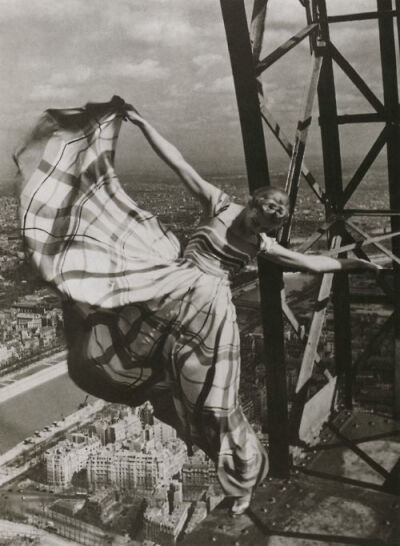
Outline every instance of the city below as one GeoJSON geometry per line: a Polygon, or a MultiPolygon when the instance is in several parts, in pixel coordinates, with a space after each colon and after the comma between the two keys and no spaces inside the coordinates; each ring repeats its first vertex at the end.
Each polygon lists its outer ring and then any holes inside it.
{"type": "MultiPolygon", "coordinates": [[[[0,544],[18,544],[17,535],[41,544],[127,545],[168,545],[189,535],[223,499],[213,463],[201,450],[187,446],[171,427],[155,419],[150,402],[135,408],[110,404],[86,395],[68,378],[61,306],[58,296],[38,279],[25,260],[18,228],[16,199],[3,194],[0,198],[0,221],[2,225],[0,259],[0,506],[0,544]]],[[[242,374],[240,395],[243,408],[263,444],[269,445],[266,431],[267,397],[258,287],[255,262],[233,280],[233,292],[241,335],[242,374]]],[[[144,178],[133,183],[126,177],[121,180],[125,188],[141,205],[158,213],[163,222],[172,227],[184,244],[199,221],[194,203],[174,181],[144,178]]],[[[393,377],[393,347],[388,339],[359,371],[355,403],[385,413],[391,408],[393,377]]],[[[321,277],[295,273],[284,273],[286,300],[304,329],[311,321],[321,277]]],[[[391,313],[390,306],[356,304],[352,306],[353,357],[358,357],[377,328],[385,323],[391,313]]],[[[334,339],[332,310],[329,305],[319,351],[320,365],[310,389],[310,397],[327,383],[326,370],[334,377],[334,339]]],[[[293,402],[304,346],[289,322],[285,322],[285,354],[289,403],[293,402]]],[[[294,224],[293,241],[300,242],[317,227],[323,216],[310,195],[302,189],[299,196],[300,209],[305,213],[294,224]]],[[[245,177],[237,176],[232,179],[219,177],[213,181],[239,201],[247,198],[245,177]]],[[[371,275],[351,275],[351,289],[361,302],[365,293],[371,293],[374,280],[371,275]]],[[[366,199],[374,199],[378,208],[385,206],[375,183],[366,190],[366,199]]],[[[359,224],[373,233],[386,229],[372,218],[369,225],[359,224]]],[[[275,176],[282,183],[283,172],[275,176]]]]}

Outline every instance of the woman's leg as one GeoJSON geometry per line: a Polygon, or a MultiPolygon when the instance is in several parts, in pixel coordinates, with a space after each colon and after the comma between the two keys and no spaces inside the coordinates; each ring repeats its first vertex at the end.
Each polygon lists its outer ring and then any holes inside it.
{"type": "Polygon", "coordinates": [[[207,446],[207,451],[216,463],[218,477],[225,494],[232,497],[242,497],[250,495],[254,488],[265,478],[268,471],[268,455],[258,439],[253,429],[244,415],[239,405],[228,414],[210,411],[204,408],[200,417],[197,415],[198,430],[203,437],[203,441],[207,446]]]}
{"type": "Polygon", "coordinates": [[[194,290],[190,295],[190,300],[183,302],[179,322],[164,345],[164,361],[170,363],[169,375],[174,381],[172,389],[176,409],[185,429],[186,434],[193,443],[205,451],[216,463],[218,477],[225,494],[232,497],[240,497],[250,494],[254,487],[264,479],[268,470],[268,456],[242,411],[238,394],[240,371],[240,349],[239,336],[234,309],[226,300],[223,291],[219,290],[213,300],[205,300],[204,292],[199,290],[199,295],[194,290]]]}

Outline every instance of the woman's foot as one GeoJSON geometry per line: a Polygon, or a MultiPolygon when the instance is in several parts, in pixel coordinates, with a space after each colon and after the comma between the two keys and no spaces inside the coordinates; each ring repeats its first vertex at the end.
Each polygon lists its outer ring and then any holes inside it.
{"type": "Polygon", "coordinates": [[[231,508],[230,512],[232,516],[239,516],[245,513],[245,511],[249,508],[252,496],[251,492],[248,494],[241,497],[236,497],[231,508]]]}

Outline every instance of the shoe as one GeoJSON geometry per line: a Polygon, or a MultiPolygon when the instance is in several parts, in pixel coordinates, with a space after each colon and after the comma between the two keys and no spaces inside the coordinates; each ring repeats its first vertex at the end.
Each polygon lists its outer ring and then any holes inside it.
{"type": "Polygon", "coordinates": [[[233,517],[243,515],[248,508],[249,508],[252,496],[252,494],[251,493],[241,497],[237,497],[234,502],[230,510],[230,513],[233,517]]]}

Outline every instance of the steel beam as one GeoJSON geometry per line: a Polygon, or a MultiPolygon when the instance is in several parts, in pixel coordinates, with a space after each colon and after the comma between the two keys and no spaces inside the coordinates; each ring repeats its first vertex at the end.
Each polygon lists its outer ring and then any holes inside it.
{"type": "Polygon", "coordinates": [[[346,124],[365,123],[380,123],[385,122],[384,114],[374,113],[367,113],[365,114],[345,114],[337,116],[337,120],[338,124],[342,125],[346,124]]]}
{"type": "MultiPolygon", "coordinates": [[[[356,245],[351,251],[359,258],[367,261],[371,261],[369,257],[365,252],[358,242],[357,243],[351,233],[346,230],[344,240],[346,244],[356,245]]],[[[391,298],[393,295],[393,290],[389,283],[386,280],[383,275],[377,275],[376,280],[377,284],[386,295],[391,298]]]]}
{"type": "Polygon", "coordinates": [[[347,208],[345,212],[345,217],[356,216],[370,216],[374,217],[379,216],[400,216],[400,212],[395,212],[388,209],[377,209],[373,210],[365,209],[349,209],[347,208]]]}
{"type": "MultiPolygon", "coordinates": [[[[299,393],[304,386],[311,377],[316,359],[318,346],[323,326],[331,292],[333,277],[333,273],[327,273],[323,275],[317,300],[315,312],[314,312],[306,345],[296,387],[296,393],[299,393]]],[[[332,246],[340,246],[340,238],[338,237],[333,239],[332,246]]]]}
{"type": "MultiPolygon", "coordinates": [[[[324,58],[319,81],[318,93],[320,112],[320,123],[326,191],[334,213],[342,213],[343,194],[342,171],[339,131],[337,120],[337,108],[332,56],[332,49],[330,45],[329,27],[325,0],[316,0],[320,25],[321,39],[327,46],[322,50],[324,58]]],[[[348,408],[352,407],[351,386],[351,368],[352,358],[350,320],[349,285],[347,274],[339,274],[334,277],[333,289],[334,326],[335,332],[335,359],[337,373],[344,378],[345,396],[345,403],[348,408]]],[[[330,233],[331,238],[344,235],[344,230],[339,220],[330,233]]]]}
{"type": "Polygon", "coordinates": [[[251,20],[251,24],[250,35],[252,47],[253,55],[253,59],[254,63],[258,63],[261,54],[263,42],[264,31],[268,0],[254,0],[253,10],[251,20]]]}
{"type": "Polygon", "coordinates": [[[295,140],[285,189],[289,196],[290,210],[289,220],[282,229],[280,239],[284,244],[288,242],[290,238],[293,217],[301,175],[303,161],[309,128],[312,121],[312,112],[322,61],[321,57],[312,55],[311,75],[309,85],[306,93],[302,118],[298,121],[295,140]]]}
{"type": "Polygon", "coordinates": [[[386,143],[388,134],[386,126],[385,126],[377,138],[361,163],[353,176],[347,185],[343,193],[343,205],[347,203],[372,165],[382,149],[386,143]]]}
{"type": "Polygon", "coordinates": [[[306,27],[301,30],[263,59],[259,62],[256,68],[256,72],[258,76],[259,75],[283,56],[297,45],[308,36],[317,30],[317,23],[312,23],[306,27]]]}
{"type": "MultiPolygon", "coordinates": [[[[293,145],[285,134],[282,128],[264,103],[261,103],[261,113],[263,119],[286,153],[291,157],[293,152],[293,145]]],[[[313,192],[323,205],[327,205],[327,197],[326,195],[314,177],[303,161],[302,166],[302,175],[310,187],[313,192]]]]}
{"type": "MultiPolygon", "coordinates": [[[[289,476],[289,433],[283,333],[283,319],[280,292],[283,283],[282,268],[260,257],[259,262],[259,277],[267,378],[268,418],[270,469],[271,474],[275,476],[289,476]]],[[[220,0],[232,69],[241,124],[250,192],[262,186],[269,185],[270,182],[258,93],[258,85],[255,73],[252,49],[247,24],[245,8],[243,0],[220,0]]]]}
{"type": "MultiPolygon", "coordinates": [[[[395,255],[390,251],[383,245],[382,245],[378,242],[374,242],[373,245],[383,253],[395,262],[397,262],[400,266],[400,258],[395,255]]],[[[366,240],[370,239],[369,235],[363,230],[352,222],[348,220],[346,220],[346,225],[348,226],[355,231],[360,235],[366,240]]]]}
{"type": "Polygon", "coordinates": [[[319,226],[317,230],[308,237],[296,250],[299,252],[303,253],[310,249],[317,241],[321,239],[322,236],[326,235],[333,226],[336,221],[334,220],[325,222],[319,226]]]}
{"type": "MultiPolygon", "coordinates": [[[[387,144],[388,175],[390,208],[395,212],[400,212],[400,120],[396,57],[393,20],[392,15],[388,13],[392,7],[392,0],[377,0],[380,49],[381,54],[383,91],[387,120],[387,125],[389,133],[387,144]]],[[[394,379],[394,413],[396,417],[400,417],[400,266],[396,261],[393,265],[394,269],[394,361],[395,368],[394,379]]],[[[400,238],[392,239],[392,252],[400,258],[400,238]]],[[[400,232],[400,218],[394,215],[391,219],[392,232],[400,232]]],[[[399,8],[399,1],[395,6],[399,8]]]]}
{"type": "Polygon", "coordinates": [[[375,95],[370,88],[357,72],[332,43],[330,42],[329,47],[332,58],[358,89],[363,95],[366,99],[374,108],[378,113],[384,114],[384,107],[380,100],[375,95]]]}
{"type": "Polygon", "coordinates": [[[398,44],[400,44],[400,0],[395,0],[396,12],[397,27],[398,39],[398,44]]]}
{"type": "Polygon", "coordinates": [[[341,253],[352,251],[355,251],[355,249],[364,247],[365,246],[373,244],[374,245],[379,242],[385,240],[395,239],[400,237],[400,230],[399,232],[391,233],[386,234],[368,238],[364,240],[344,245],[337,249],[331,249],[324,254],[328,255],[335,256],[341,253]]]}
{"type": "Polygon", "coordinates": [[[250,192],[262,186],[270,184],[268,165],[258,97],[258,91],[254,68],[251,45],[249,35],[244,4],[243,0],[221,0],[221,5],[232,69],[238,106],[250,192]]]}
{"type": "MultiPolygon", "coordinates": [[[[332,16],[328,16],[328,22],[331,23],[349,22],[358,21],[362,21],[366,20],[377,19],[379,16],[378,12],[374,11],[375,12],[365,12],[332,16]]],[[[397,15],[399,8],[398,6],[396,11],[391,9],[385,10],[385,12],[387,15],[392,17],[397,15]]]]}

